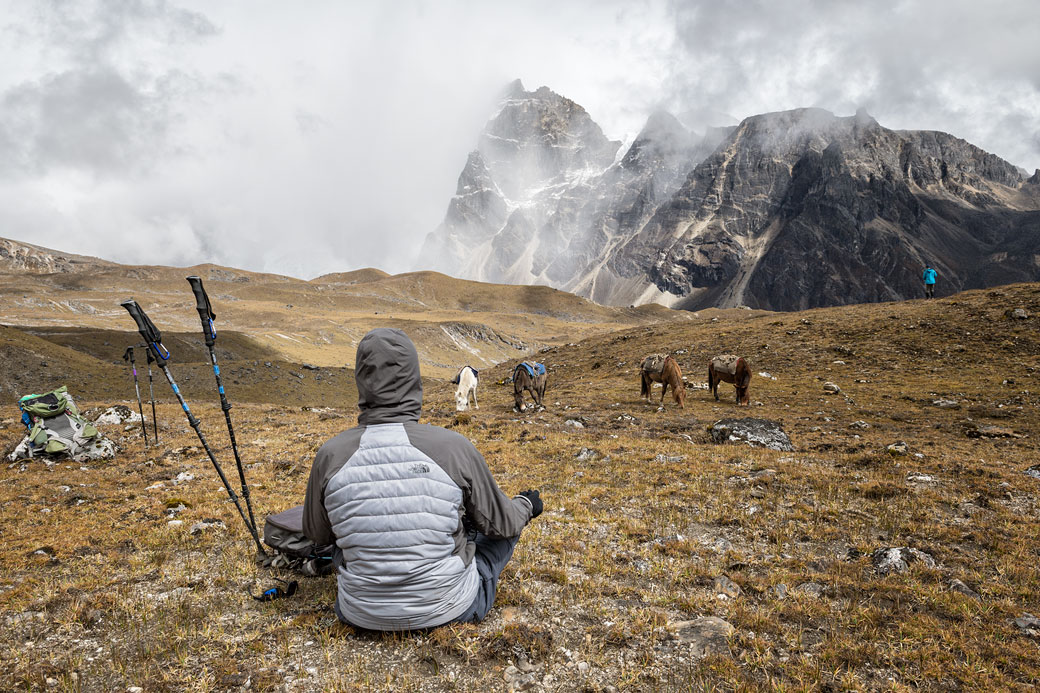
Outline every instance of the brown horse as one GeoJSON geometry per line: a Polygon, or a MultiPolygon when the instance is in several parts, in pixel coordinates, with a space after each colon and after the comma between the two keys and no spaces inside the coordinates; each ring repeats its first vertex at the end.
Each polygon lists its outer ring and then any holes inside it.
{"type": "Polygon", "coordinates": [[[721,355],[715,357],[709,362],[708,379],[709,388],[713,393],[716,401],[719,401],[718,390],[718,384],[723,381],[734,384],[737,404],[749,405],[748,391],[751,378],[751,371],[750,367],[744,358],[733,355],[721,355]]]}
{"type": "Polygon", "coordinates": [[[641,397],[650,400],[652,385],[655,381],[663,384],[661,399],[661,404],[663,404],[669,384],[672,388],[674,400],[680,407],[684,409],[685,397],[685,384],[682,378],[681,370],[674,358],[667,356],[662,359],[659,355],[653,355],[645,358],[640,368],[641,380],[641,397]]]}
{"type": "Polygon", "coordinates": [[[542,401],[547,383],[547,374],[542,364],[532,363],[527,363],[537,375],[532,375],[522,362],[514,368],[512,379],[514,384],[514,400],[515,410],[521,412],[526,410],[523,394],[524,389],[530,393],[536,407],[542,406],[542,401]]]}

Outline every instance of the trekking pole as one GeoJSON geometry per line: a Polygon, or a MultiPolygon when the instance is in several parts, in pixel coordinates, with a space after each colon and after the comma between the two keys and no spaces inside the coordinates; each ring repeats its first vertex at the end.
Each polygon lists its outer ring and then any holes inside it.
{"type": "Polygon", "coordinates": [[[145,419],[143,413],[143,406],[140,393],[138,378],[135,362],[134,347],[130,345],[123,354],[124,361],[129,361],[132,370],[135,389],[138,401],[145,447],[148,447],[147,431],[145,419]]]}
{"type": "Polygon", "coordinates": [[[206,344],[211,360],[222,409],[224,414],[229,435],[230,442],[240,479],[242,496],[244,497],[250,520],[255,529],[256,524],[251,503],[249,490],[245,475],[243,464],[240,458],[230,412],[232,406],[227,399],[215,353],[214,347],[216,336],[216,332],[213,321],[215,316],[200,277],[190,275],[187,279],[196,298],[198,311],[206,344]]]}
{"type": "Polygon", "coordinates": [[[194,430],[223,484],[229,496],[250,532],[260,554],[266,555],[255,527],[248,521],[237,496],[214,455],[200,429],[199,422],[193,415],[171,374],[166,362],[170,357],[169,351],[163,346],[160,332],[135,301],[131,299],[121,303],[137,324],[139,332],[147,344],[150,351],[169,383],[188,420],[189,424],[194,430]]]}
{"type": "Polygon", "coordinates": [[[159,443],[157,427],[157,421],[155,400],[153,386],[153,376],[151,364],[155,361],[152,355],[151,350],[147,349],[147,344],[146,346],[149,386],[149,391],[153,416],[153,430],[155,445],[159,443]]]}

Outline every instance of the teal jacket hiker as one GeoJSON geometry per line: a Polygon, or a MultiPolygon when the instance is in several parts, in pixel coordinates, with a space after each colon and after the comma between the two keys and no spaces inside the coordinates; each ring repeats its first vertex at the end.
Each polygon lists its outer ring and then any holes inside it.
{"type": "Polygon", "coordinates": [[[923,278],[925,284],[932,285],[936,283],[937,271],[929,267],[923,271],[923,278]]]}

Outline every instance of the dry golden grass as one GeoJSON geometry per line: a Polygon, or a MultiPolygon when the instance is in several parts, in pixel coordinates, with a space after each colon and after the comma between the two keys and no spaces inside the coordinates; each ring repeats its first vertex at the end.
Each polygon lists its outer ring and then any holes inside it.
{"type": "MultiPolygon", "coordinates": [[[[0,468],[0,606],[6,638],[0,656],[0,688],[43,688],[50,677],[59,690],[233,690],[247,684],[254,690],[504,690],[509,665],[524,665],[545,690],[1026,690],[1040,684],[1040,647],[1009,620],[1040,610],[1038,481],[1022,472],[1037,461],[1040,341],[1036,320],[1006,321],[1003,310],[1019,306],[1040,315],[1040,286],[1022,285],[939,300],[828,309],[792,314],[705,311],[692,319],[620,332],[541,353],[550,373],[545,412],[514,414],[510,387],[493,384],[509,372],[509,363],[481,373],[480,409],[456,416],[446,382],[428,380],[424,421],[451,427],[474,440],[507,493],[540,487],[547,511],[525,530],[488,621],[476,626],[451,626],[426,633],[387,635],[357,632],[338,624],[331,609],[335,586],[330,579],[304,579],[297,597],[269,604],[253,602],[246,590],[271,585],[271,572],[254,566],[250,541],[176,406],[163,402],[163,445],[146,453],[135,430],[115,433],[125,451],[111,463],[43,465],[39,462],[0,468]],[[672,351],[692,384],[704,380],[708,357],[719,352],[741,352],[753,366],[752,407],[737,408],[730,385],[722,385],[718,404],[703,390],[689,390],[686,409],[639,401],[638,362],[650,351],[672,351]],[[735,415],[779,419],[796,444],[793,454],[710,443],[705,429],[715,419],[735,415]],[[696,660],[675,636],[673,623],[712,614],[736,627],[727,653],[696,660]],[[933,555],[937,568],[912,563],[909,573],[878,576],[870,564],[872,550],[907,545],[933,555]],[[970,438],[964,433],[981,422],[1011,429],[1022,438],[970,438]],[[725,575],[742,589],[736,599],[719,599],[713,584],[725,575]],[[187,528],[211,516],[227,524],[192,538],[187,528]],[[183,525],[169,526],[168,506],[184,502],[183,525]],[[955,577],[981,594],[981,601],[949,589],[955,577]],[[893,458],[884,447],[905,440],[912,454],[893,458]],[[185,471],[195,480],[147,490],[185,471]],[[824,394],[824,381],[837,382],[842,394],[824,394]],[[818,595],[797,588],[806,582],[822,586],[818,595]],[[956,400],[958,408],[938,408],[939,399],[956,400]]],[[[270,404],[245,404],[232,410],[260,517],[301,502],[312,454],[324,440],[354,423],[352,407],[320,412],[270,404]]],[[[225,439],[217,406],[193,402],[209,438],[221,448],[225,439]]],[[[10,410],[1,441],[13,444],[20,429],[10,410]]]]}

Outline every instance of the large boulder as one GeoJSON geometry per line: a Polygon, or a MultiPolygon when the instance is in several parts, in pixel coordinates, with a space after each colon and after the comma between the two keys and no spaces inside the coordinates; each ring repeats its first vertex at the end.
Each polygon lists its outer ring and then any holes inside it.
{"type": "Polygon", "coordinates": [[[790,439],[783,429],[780,423],[766,419],[747,417],[738,419],[730,418],[720,420],[711,425],[708,430],[714,442],[719,443],[744,443],[753,447],[762,447],[782,451],[793,451],[794,448],[790,439]]]}

